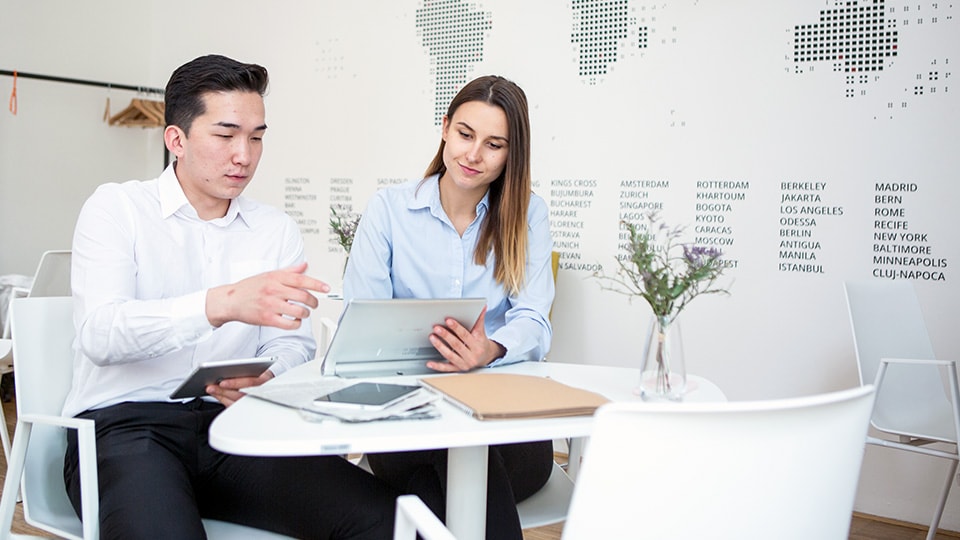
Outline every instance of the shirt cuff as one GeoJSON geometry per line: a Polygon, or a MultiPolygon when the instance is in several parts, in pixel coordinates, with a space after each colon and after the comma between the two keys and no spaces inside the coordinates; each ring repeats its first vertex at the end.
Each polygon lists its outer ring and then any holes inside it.
{"type": "Polygon", "coordinates": [[[202,290],[197,292],[173,299],[171,306],[171,317],[175,325],[180,327],[185,331],[192,334],[194,338],[200,338],[213,332],[214,328],[206,317],[206,302],[207,290],[202,290]]]}

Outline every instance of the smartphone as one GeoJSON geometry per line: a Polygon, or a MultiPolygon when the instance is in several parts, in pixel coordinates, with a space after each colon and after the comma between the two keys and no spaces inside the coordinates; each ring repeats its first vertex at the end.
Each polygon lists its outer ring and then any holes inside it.
{"type": "Polygon", "coordinates": [[[420,386],[385,383],[360,382],[318,397],[314,399],[314,404],[320,407],[350,408],[364,410],[381,410],[389,407],[405,399],[421,388],[420,386]]]}

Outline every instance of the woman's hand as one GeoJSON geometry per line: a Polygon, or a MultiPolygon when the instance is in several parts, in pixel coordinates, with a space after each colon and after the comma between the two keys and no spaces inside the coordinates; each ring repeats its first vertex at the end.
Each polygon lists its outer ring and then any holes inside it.
{"type": "Polygon", "coordinates": [[[438,352],[445,358],[447,362],[428,362],[427,366],[431,369],[443,372],[461,372],[468,371],[487,365],[496,359],[501,357],[506,353],[506,349],[498,343],[487,338],[484,325],[486,310],[485,306],[473,328],[469,331],[455,319],[449,318],[445,320],[445,325],[435,325],[429,339],[438,352]]]}

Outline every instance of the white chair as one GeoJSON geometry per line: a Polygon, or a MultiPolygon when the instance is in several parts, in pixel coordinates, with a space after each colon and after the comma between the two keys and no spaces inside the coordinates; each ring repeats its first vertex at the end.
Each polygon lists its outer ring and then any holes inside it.
{"type": "Polygon", "coordinates": [[[394,532],[394,540],[414,540],[418,533],[423,540],[456,540],[454,536],[427,506],[415,495],[402,495],[397,498],[396,513],[394,532]]]}
{"type": "MultiPolygon", "coordinates": [[[[15,288],[11,297],[10,302],[19,297],[46,296],[71,296],[72,292],[70,280],[70,271],[72,258],[70,250],[47,250],[41,256],[32,283],[29,288],[15,288]]],[[[8,311],[8,315],[5,321],[2,338],[11,338],[10,324],[11,318],[8,311]]]]}
{"type": "Polygon", "coordinates": [[[48,296],[71,296],[72,292],[71,285],[71,272],[72,252],[68,250],[49,250],[42,254],[34,279],[27,296],[33,297],[48,296]]]}
{"type": "MultiPolygon", "coordinates": [[[[25,520],[31,525],[63,538],[93,540],[98,539],[99,511],[94,421],[63,417],[60,412],[72,381],[73,342],[75,335],[72,317],[72,297],[32,297],[15,299],[12,308],[14,351],[17,361],[16,387],[18,416],[12,451],[0,501],[0,537],[6,538],[10,531],[20,482],[25,520]],[[80,450],[83,520],[78,519],[66,494],[62,471],[66,442],[65,429],[77,429],[80,450]]],[[[283,539],[288,537],[224,522],[205,520],[204,524],[209,538],[240,539],[283,539]]],[[[15,534],[12,538],[26,538],[15,534]]]]}
{"type": "MultiPolygon", "coordinates": [[[[50,250],[42,254],[31,286],[27,289],[15,288],[12,292],[10,303],[15,298],[29,296],[71,296],[70,276],[71,256],[71,250],[50,250]]],[[[10,312],[8,308],[2,336],[0,336],[0,375],[13,372],[13,347],[10,328],[10,312]]],[[[1,407],[0,410],[0,424],[3,428],[0,435],[5,458],[9,460],[11,449],[10,438],[6,428],[6,420],[1,407]]]]}
{"type": "Polygon", "coordinates": [[[927,333],[921,308],[910,281],[871,280],[844,283],[853,333],[861,383],[873,383],[877,389],[876,406],[871,419],[872,426],[883,434],[892,435],[896,440],[868,436],[867,443],[949,459],[948,473],[929,527],[927,540],[934,538],[960,461],[957,444],[960,431],[960,395],[958,379],[957,360],[936,359],[927,333]],[[950,398],[944,389],[949,388],[950,398]],[[949,449],[941,450],[930,445],[949,449]]]}
{"type": "Polygon", "coordinates": [[[584,451],[584,458],[562,537],[566,540],[642,537],[663,540],[725,539],[750,540],[847,540],[873,399],[872,385],[828,394],[769,401],[714,403],[611,403],[598,408],[594,431],[584,451]]]}
{"type": "Polygon", "coordinates": [[[517,504],[517,508],[521,526],[524,529],[536,528],[561,522],[566,519],[570,504],[575,488],[574,482],[563,469],[560,465],[554,461],[551,474],[546,484],[538,491],[526,499],[517,504]]]}

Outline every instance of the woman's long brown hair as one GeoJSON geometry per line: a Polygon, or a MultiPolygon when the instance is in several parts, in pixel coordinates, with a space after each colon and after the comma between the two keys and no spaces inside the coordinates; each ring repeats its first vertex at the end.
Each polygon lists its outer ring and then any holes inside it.
{"type": "MultiPolygon", "coordinates": [[[[447,111],[447,118],[451,119],[459,106],[466,102],[479,101],[498,107],[504,111],[508,125],[508,151],[506,164],[502,173],[489,187],[489,210],[482,227],[474,255],[474,262],[479,265],[485,265],[491,249],[494,256],[494,278],[512,295],[518,294],[524,283],[528,245],[527,214],[531,191],[530,164],[530,131],[527,100],[523,90],[513,82],[502,77],[490,75],[478,78],[470,82],[454,97],[447,111]]],[[[441,176],[447,171],[442,158],[446,142],[441,140],[438,151],[425,172],[425,177],[437,174],[441,176]]]]}

